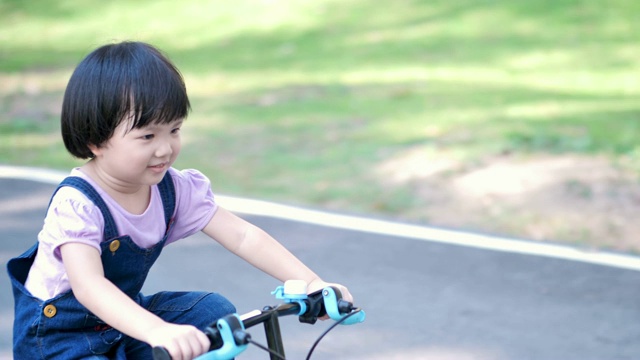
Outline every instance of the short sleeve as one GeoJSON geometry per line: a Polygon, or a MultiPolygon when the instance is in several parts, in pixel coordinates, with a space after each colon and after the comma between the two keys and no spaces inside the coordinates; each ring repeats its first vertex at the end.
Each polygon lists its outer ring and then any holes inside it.
{"type": "Polygon", "coordinates": [[[59,190],[53,199],[51,205],[48,210],[44,225],[39,237],[39,241],[41,245],[49,248],[54,256],[59,260],[60,258],[60,246],[72,242],[85,244],[95,248],[100,251],[100,244],[103,238],[104,220],[100,211],[95,205],[77,190],[72,188],[64,187],[59,190]]]}
{"type": "Polygon", "coordinates": [[[209,179],[199,171],[191,169],[179,171],[174,169],[170,169],[174,183],[176,192],[176,207],[174,215],[174,221],[167,240],[167,244],[192,235],[204,229],[215,213],[218,207],[215,201],[215,197],[211,189],[211,184],[209,179]]]}
{"type": "Polygon", "coordinates": [[[38,251],[34,262],[30,270],[25,286],[33,295],[43,300],[52,298],[70,289],[69,281],[61,258],[60,247],[68,243],[81,243],[95,248],[100,252],[100,242],[102,241],[104,220],[100,211],[92,202],[76,189],[68,187],[62,187],[56,194],[51,201],[43,227],[38,236],[38,251]]]}

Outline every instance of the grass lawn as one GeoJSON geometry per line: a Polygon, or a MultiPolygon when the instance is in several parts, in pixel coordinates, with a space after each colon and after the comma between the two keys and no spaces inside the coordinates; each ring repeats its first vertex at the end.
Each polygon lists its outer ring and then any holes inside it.
{"type": "MultiPolygon", "coordinates": [[[[58,134],[58,119],[62,93],[72,69],[83,56],[103,43],[127,39],[149,41],[164,50],[184,73],[194,109],[184,127],[184,149],[176,167],[196,167],[212,178],[216,192],[427,223],[433,219],[420,210],[431,205],[419,194],[428,169],[443,158],[456,164],[454,171],[463,171],[505,154],[529,157],[571,154],[606,158],[627,173],[640,174],[640,101],[640,23],[635,19],[640,10],[640,2],[629,0],[486,1],[446,0],[337,1],[333,0],[137,1],[39,1],[0,0],[0,163],[67,169],[80,163],[67,156],[58,134]],[[418,159],[385,172],[385,164],[412,153],[418,159]],[[400,183],[389,179],[408,173],[400,183]]],[[[511,235],[529,237],[522,229],[509,229],[511,235]]]]}

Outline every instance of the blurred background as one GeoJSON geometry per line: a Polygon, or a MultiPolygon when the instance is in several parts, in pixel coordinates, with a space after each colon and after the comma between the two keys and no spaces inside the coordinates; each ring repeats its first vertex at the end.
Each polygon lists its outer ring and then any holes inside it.
{"type": "Polygon", "coordinates": [[[59,134],[59,112],[66,83],[76,64],[98,45],[125,40],[139,40],[155,44],[174,61],[185,77],[193,109],[183,129],[183,151],[175,167],[199,169],[211,178],[215,192],[353,214],[541,241],[560,242],[587,248],[640,254],[640,222],[635,219],[640,210],[640,101],[640,23],[636,22],[640,2],[629,0],[484,1],[480,0],[278,0],[190,1],[0,0],[0,163],[67,170],[81,163],[67,155],[59,134]]]}

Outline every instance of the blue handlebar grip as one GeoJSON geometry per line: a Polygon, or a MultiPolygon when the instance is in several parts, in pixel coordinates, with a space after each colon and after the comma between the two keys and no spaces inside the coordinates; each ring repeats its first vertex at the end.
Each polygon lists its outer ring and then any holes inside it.
{"type": "Polygon", "coordinates": [[[248,345],[237,345],[234,336],[234,331],[239,330],[244,331],[244,325],[238,315],[234,313],[226,316],[220,319],[215,323],[220,333],[223,343],[222,347],[219,348],[206,353],[196,358],[195,360],[229,360],[234,358],[245,350],[248,345]]]}
{"type": "MultiPolygon", "coordinates": [[[[322,290],[323,299],[326,311],[330,318],[334,320],[338,321],[348,315],[348,313],[340,313],[338,306],[338,301],[339,299],[335,289],[331,287],[327,287],[322,290]]],[[[350,325],[363,322],[367,316],[363,310],[358,310],[358,313],[352,315],[341,324],[350,325]]]]}

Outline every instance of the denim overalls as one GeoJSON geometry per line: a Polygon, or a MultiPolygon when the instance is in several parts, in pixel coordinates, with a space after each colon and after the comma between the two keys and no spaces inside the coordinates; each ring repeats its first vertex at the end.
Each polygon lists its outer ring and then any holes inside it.
{"type": "MultiPolygon", "coordinates": [[[[22,255],[9,261],[7,267],[12,284],[15,304],[15,316],[13,332],[13,351],[15,360],[28,359],[151,359],[151,349],[148,345],[127,336],[108,326],[79,303],[70,290],[49,300],[43,301],[31,295],[24,286],[30,268],[34,260],[38,247],[37,243],[22,255]]],[[[236,311],[234,306],[220,294],[203,292],[163,292],[150,296],[143,296],[140,292],[151,266],[161,253],[171,225],[175,204],[175,188],[168,172],[158,185],[164,207],[166,230],[162,240],[149,249],[139,248],[128,235],[120,236],[110,212],[100,195],[88,182],[78,177],[68,177],[57,187],[71,186],[85,194],[102,212],[105,224],[101,257],[106,277],[125,293],[140,305],[168,322],[193,325],[202,329],[221,317],[236,311]]]]}

